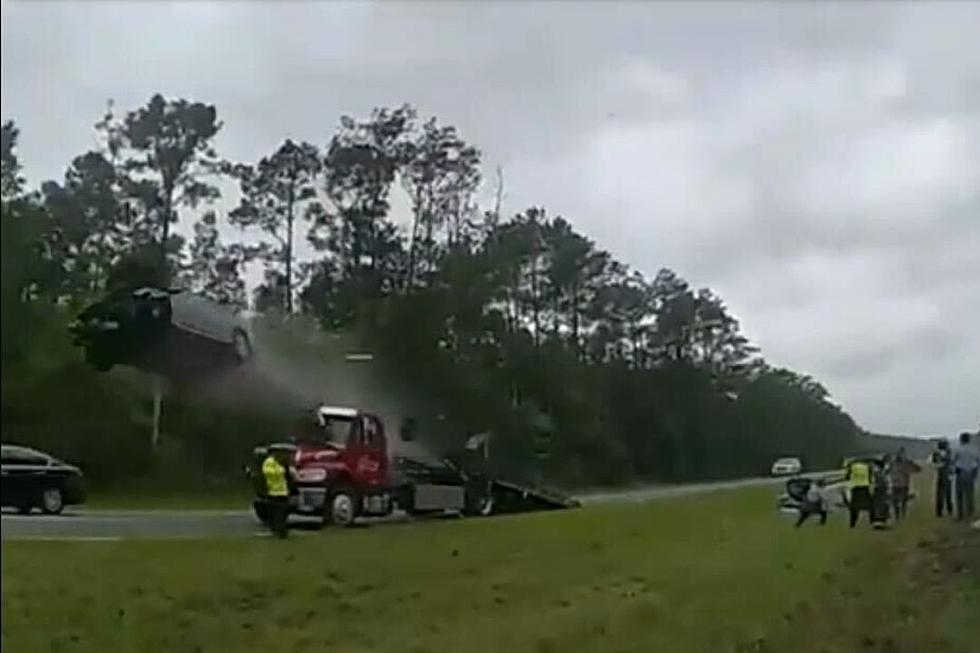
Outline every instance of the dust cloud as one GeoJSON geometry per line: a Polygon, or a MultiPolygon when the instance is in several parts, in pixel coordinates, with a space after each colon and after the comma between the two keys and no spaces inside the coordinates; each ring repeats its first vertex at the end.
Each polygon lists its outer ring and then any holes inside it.
{"type": "Polygon", "coordinates": [[[261,410],[282,414],[294,423],[303,418],[314,419],[314,410],[321,404],[361,409],[379,416],[384,423],[391,453],[430,460],[433,456],[422,444],[401,442],[399,429],[403,419],[415,413],[394,383],[382,381],[376,360],[349,360],[349,354],[366,353],[351,334],[325,332],[301,316],[286,321],[259,319],[253,321],[251,331],[253,358],[249,363],[207,380],[195,390],[199,399],[219,403],[225,407],[261,410]]]}

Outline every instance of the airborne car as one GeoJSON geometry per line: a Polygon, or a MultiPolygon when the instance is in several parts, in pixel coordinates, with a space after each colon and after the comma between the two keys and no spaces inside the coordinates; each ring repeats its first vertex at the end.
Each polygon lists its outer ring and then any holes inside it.
{"type": "Polygon", "coordinates": [[[143,370],[173,377],[201,375],[239,365],[251,359],[252,349],[247,322],[234,308],[188,291],[143,287],[133,290],[117,291],[105,299],[86,308],[70,328],[75,337],[75,344],[84,347],[86,361],[102,372],[116,365],[130,365],[143,370]]]}

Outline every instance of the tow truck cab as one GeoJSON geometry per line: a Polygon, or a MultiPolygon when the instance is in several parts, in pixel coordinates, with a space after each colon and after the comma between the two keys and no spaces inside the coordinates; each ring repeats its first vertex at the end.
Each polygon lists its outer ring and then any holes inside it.
{"type": "Polygon", "coordinates": [[[347,527],[359,516],[384,516],[390,514],[396,506],[412,514],[429,512],[462,511],[465,504],[465,480],[459,476],[434,482],[421,483],[392,468],[384,422],[375,415],[351,408],[322,406],[317,409],[315,423],[306,433],[294,438],[294,442],[257,447],[254,453],[253,480],[256,492],[255,512],[264,522],[264,483],[261,478],[261,462],[271,450],[288,459],[295,471],[291,484],[290,506],[295,514],[322,517],[324,521],[347,527]]]}

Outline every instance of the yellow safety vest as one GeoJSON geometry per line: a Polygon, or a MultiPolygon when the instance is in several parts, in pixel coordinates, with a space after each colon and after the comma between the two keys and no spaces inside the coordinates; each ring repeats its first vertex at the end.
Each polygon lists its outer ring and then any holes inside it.
{"type": "Polygon", "coordinates": [[[851,488],[862,487],[870,487],[871,483],[871,478],[870,467],[867,463],[861,462],[853,462],[849,467],[849,485],[851,488]]]}
{"type": "Polygon", "coordinates": [[[286,469],[276,460],[274,456],[270,455],[264,461],[262,465],[262,472],[266,482],[267,494],[272,497],[284,497],[288,496],[288,488],[286,476],[286,469]]]}

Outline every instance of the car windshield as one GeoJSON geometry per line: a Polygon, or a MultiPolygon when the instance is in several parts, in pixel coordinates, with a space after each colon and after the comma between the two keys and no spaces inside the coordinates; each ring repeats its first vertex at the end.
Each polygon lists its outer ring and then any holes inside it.
{"type": "Polygon", "coordinates": [[[2,459],[4,464],[37,465],[49,465],[53,460],[50,456],[28,448],[20,447],[8,447],[3,447],[2,454],[2,459]]]}

